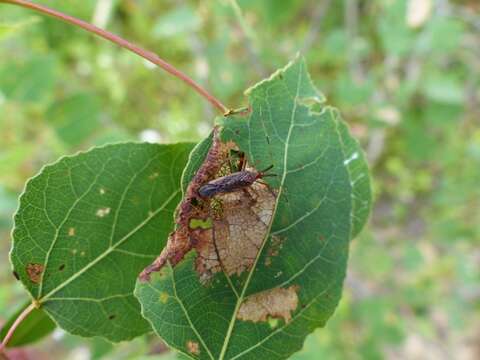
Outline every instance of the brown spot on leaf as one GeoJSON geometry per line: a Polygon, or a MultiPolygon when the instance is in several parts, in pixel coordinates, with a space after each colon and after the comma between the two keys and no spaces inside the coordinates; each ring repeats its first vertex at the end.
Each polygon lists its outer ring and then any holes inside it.
{"type": "Polygon", "coordinates": [[[116,315],[115,314],[111,314],[108,318],[110,320],[112,320],[116,318],[116,315]]]}
{"type": "Polygon", "coordinates": [[[251,321],[255,322],[266,321],[270,318],[283,318],[288,323],[291,319],[291,313],[296,310],[298,303],[298,299],[297,292],[299,287],[295,285],[285,288],[276,288],[264,291],[250,296],[245,299],[241,305],[237,315],[238,320],[251,321]]]}
{"type": "Polygon", "coordinates": [[[266,266],[270,266],[272,262],[272,257],[277,256],[282,248],[284,239],[278,236],[272,235],[271,242],[269,247],[267,251],[267,256],[265,259],[265,264],[266,266]]]}
{"type": "Polygon", "coordinates": [[[59,271],[63,271],[65,267],[65,264],[61,264],[58,269],[59,271]]]}
{"type": "Polygon", "coordinates": [[[188,351],[193,354],[198,355],[200,354],[200,348],[198,343],[194,341],[189,340],[186,344],[187,346],[188,351]]]}
{"type": "Polygon", "coordinates": [[[33,283],[38,283],[41,281],[43,270],[44,272],[44,267],[42,264],[34,263],[28,263],[26,267],[26,271],[29,278],[33,283]]]}

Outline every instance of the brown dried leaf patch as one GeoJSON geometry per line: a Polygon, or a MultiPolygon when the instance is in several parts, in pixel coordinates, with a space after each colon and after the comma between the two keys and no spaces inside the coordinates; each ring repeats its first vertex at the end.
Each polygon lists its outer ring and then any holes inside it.
{"type": "Polygon", "coordinates": [[[161,270],[168,261],[173,266],[183,259],[186,254],[192,249],[195,240],[191,238],[192,231],[190,228],[191,219],[207,219],[209,204],[198,195],[198,190],[202,185],[215,178],[221,169],[228,155],[231,144],[225,144],[220,141],[218,134],[220,129],[215,127],[213,133],[212,145],[209,150],[204,161],[187,187],[185,195],[177,209],[175,221],[176,230],[170,233],[167,244],[161,253],[153,263],[143,270],[139,277],[140,281],[149,281],[151,273],[161,270]]]}
{"type": "Polygon", "coordinates": [[[265,264],[266,266],[270,266],[272,262],[272,257],[278,256],[281,249],[282,249],[283,245],[284,239],[278,236],[272,235],[271,239],[271,243],[270,246],[267,251],[267,255],[265,259],[265,264]]]}
{"type": "MultiPolygon", "coordinates": [[[[176,230],[170,234],[166,246],[158,258],[140,274],[140,280],[148,281],[152,272],[158,271],[168,262],[173,266],[183,259],[186,254],[194,248],[197,253],[195,268],[199,275],[202,282],[209,280],[217,272],[224,271],[228,276],[241,273],[251,268],[266,237],[270,223],[272,219],[276,200],[276,193],[267,185],[256,180],[252,185],[233,192],[217,195],[211,198],[202,198],[198,193],[199,188],[212,180],[231,173],[230,164],[232,159],[230,155],[231,151],[237,152],[238,148],[233,142],[223,143],[218,138],[219,129],[215,127],[212,145],[208,152],[205,160],[188,186],[184,198],[177,209],[175,221],[176,225],[176,230]]],[[[251,168],[247,170],[256,171],[251,168]]]]}
{"type": "Polygon", "coordinates": [[[298,306],[298,297],[297,293],[299,289],[298,285],[293,285],[287,288],[275,288],[257,293],[246,298],[241,305],[236,318],[240,320],[257,322],[266,321],[270,318],[283,318],[288,323],[291,319],[291,314],[298,306]]]}
{"type": "Polygon", "coordinates": [[[200,348],[198,343],[193,341],[189,340],[186,345],[189,352],[193,354],[198,355],[200,354],[200,348]]]}
{"type": "Polygon", "coordinates": [[[274,191],[264,184],[257,182],[251,186],[240,191],[219,195],[215,199],[217,208],[213,205],[212,225],[210,229],[200,230],[195,232],[197,240],[195,247],[197,254],[195,266],[202,280],[208,280],[217,272],[223,271],[228,275],[239,275],[243,272],[250,269],[255,260],[268,231],[269,225],[272,219],[276,198],[274,191]]]}
{"type": "Polygon", "coordinates": [[[40,283],[44,269],[44,267],[42,264],[34,263],[28,263],[26,267],[26,271],[29,278],[32,282],[37,284],[40,283]]]}

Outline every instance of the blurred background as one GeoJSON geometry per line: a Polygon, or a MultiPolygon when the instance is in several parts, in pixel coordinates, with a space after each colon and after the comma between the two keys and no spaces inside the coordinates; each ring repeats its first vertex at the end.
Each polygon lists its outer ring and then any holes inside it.
{"type": "MultiPolygon", "coordinates": [[[[246,105],[243,91],[292,59],[299,50],[305,55],[313,80],[331,104],[339,108],[366,151],[373,174],[375,201],[370,223],[352,245],[348,275],[341,304],[327,326],[310,335],[303,350],[293,359],[480,359],[480,2],[476,0],[343,0],[240,0],[236,1],[150,0],[41,0],[45,4],[103,27],[155,52],[197,80],[230,107],[246,105]]],[[[215,111],[189,87],[134,55],[68,25],[10,5],[0,4],[0,325],[29,297],[12,276],[8,259],[13,214],[25,181],[58,157],[110,142],[133,140],[160,142],[199,141],[212,127],[215,111]]],[[[99,339],[84,339],[57,331],[17,354],[37,359],[176,359],[154,335],[113,346],[99,339]]]]}

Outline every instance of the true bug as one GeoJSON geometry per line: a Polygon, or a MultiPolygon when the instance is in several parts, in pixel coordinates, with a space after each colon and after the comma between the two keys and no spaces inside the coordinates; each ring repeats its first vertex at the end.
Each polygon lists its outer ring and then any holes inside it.
{"type": "Polygon", "coordinates": [[[273,164],[262,171],[258,171],[243,170],[215,179],[200,187],[197,194],[204,198],[210,198],[218,194],[229,193],[251,186],[257,180],[267,176],[277,176],[274,174],[266,174],[266,172],[273,168],[273,164]]]}

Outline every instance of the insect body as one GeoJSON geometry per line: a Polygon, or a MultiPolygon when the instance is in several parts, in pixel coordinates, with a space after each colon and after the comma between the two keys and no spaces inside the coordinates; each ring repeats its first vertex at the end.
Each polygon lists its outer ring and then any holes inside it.
{"type": "Polygon", "coordinates": [[[253,171],[245,170],[236,172],[213,180],[202,186],[198,190],[198,194],[204,198],[210,198],[218,194],[234,192],[252,185],[257,180],[267,176],[275,176],[275,174],[266,174],[266,172],[272,168],[273,165],[262,171],[253,171]]]}

